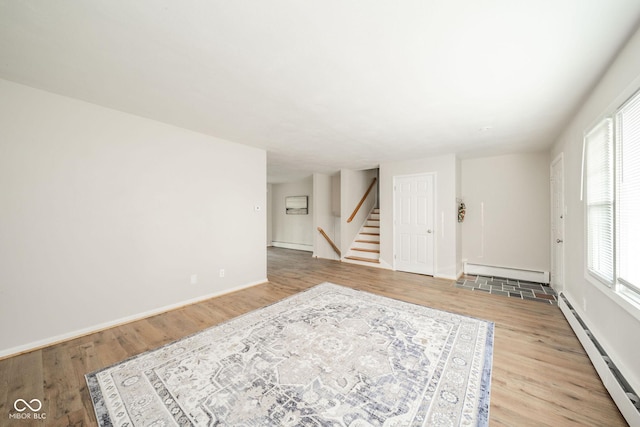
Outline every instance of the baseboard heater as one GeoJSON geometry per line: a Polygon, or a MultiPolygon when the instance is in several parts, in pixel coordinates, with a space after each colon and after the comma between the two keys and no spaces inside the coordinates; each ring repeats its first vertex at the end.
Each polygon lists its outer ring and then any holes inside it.
{"type": "Polygon", "coordinates": [[[640,426],[640,398],[630,385],[602,347],[563,293],[560,293],[559,306],[577,336],[608,391],[614,401],[630,426],[640,426]]]}
{"type": "Polygon", "coordinates": [[[475,275],[490,277],[497,277],[514,279],[547,284],[549,283],[549,272],[514,268],[484,265],[465,262],[464,265],[464,274],[475,275]]]}

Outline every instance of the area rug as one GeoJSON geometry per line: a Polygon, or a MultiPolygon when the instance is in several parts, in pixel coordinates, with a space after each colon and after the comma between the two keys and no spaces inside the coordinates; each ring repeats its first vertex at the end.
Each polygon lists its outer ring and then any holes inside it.
{"type": "Polygon", "coordinates": [[[494,325],[490,322],[404,302],[328,283],[324,284],[180,340],[87,375],[86,379],[100,426],[163,426],[178,425],[252,427],[275,426],[341,426],[350,427],[395,426],[488,426],[489,399],[494,325]]]}

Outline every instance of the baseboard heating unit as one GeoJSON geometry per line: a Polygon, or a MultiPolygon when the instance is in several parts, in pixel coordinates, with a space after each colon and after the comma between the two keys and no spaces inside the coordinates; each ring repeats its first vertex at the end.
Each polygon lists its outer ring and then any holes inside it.
{"type": "Polygon", "coordinates": [[[563,293],[561,293],[558,304],[564,315],[570,324],[603,382],[607,390],[630,426],[640,427],[640,398],[630,385],[602,347],[563,293]]]}
{"type": "Polygon", "coordinates": [[[464,274],[492,277],[498,277],[548,284],[549,282],[549,272],[514,268],[484,265],[465,262],[464,265],[464,274]]]}

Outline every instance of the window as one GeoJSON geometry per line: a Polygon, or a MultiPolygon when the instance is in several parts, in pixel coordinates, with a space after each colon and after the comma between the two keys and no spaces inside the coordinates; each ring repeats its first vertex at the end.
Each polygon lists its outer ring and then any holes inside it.
{"type": "Polygon", "coordinates": [[[584,162],[586,230],[587,247],[586,254],[587,271],[601,282],[640,304],[640,92],[632,98],[615,112],[614,118],[605,118],[586,134],[584,142],[584,162]]]}
{"type": "Polygon", "coordinates": [[[616,210],[617,242],[618,285],[621,291],[630,291],[640,296],[640,95],[639,93],[619,110],[616,116],[617,142],[616,182],[617,186],[616,210]]]}
{"type": "Polygon", "coordinates": [[[587,267],[589,272],[608,285],[613,285],[613,249],[614,245],[613,236],[614,207],[613,166],[613,132],[611,119],[605,119],[592,130],[585,138],[586,158],[586,199],[587,233],[587,267]]]}

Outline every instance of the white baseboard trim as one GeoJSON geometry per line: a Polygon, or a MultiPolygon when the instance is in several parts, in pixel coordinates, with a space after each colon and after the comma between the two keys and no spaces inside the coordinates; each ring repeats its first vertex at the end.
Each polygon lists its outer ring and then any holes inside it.
{"type": "Polygon", "coordinates": [[[334,253],[334,256],[332,257],[322,257],[316,254],[316,252],[313,252],[312,256],[315,258],[325,259],[332,260],[341,261],[340,257],[336,256],[338,255],[334,253]]]}
{"type": "Polygon", "coordinates": [[[465,262],[463,268],[464,274],[477,275],[491,277],[500,277],[548,284],[549,282],[549,272],[506,267],[502,267],[478,264],[465,262]]]}
{"type": "Polygon", "coordinates": [[[444,274],[434,274],[433,276],[434,278],[450,280],[457,280],[458,277],[452,275],[444,274]]]}
{"type": "Polygon", "coordinates": [[[241,285],[228,289],[201,296],[144,312],[128,316],[111,321],[102,323],[44,339],[11,348],[0,350],[0,360],[6,358],[11,357],[77,338],[111,328],[156,315],[200,302],[261,284],[268,282],[267,278],[261,280],[241,285]]]}
{"type": "Polygon", "coordinates": [[[567,297],[562,292],[558,300],[558,305],[586,352],[607,390],[627,422],[632,426],[640,426],[640,405],[638,396],[624,378],[624,376],[599,344],[597,339],[588,328],[567,297]]]}
{"type": "Polygon", "coordinates": [[[313,245],[299,244],[295,243],[279,242],[273,241],[272,244],[273,247],[291,249],[304,251],[313,252],[314,248],[313,245]]]}

